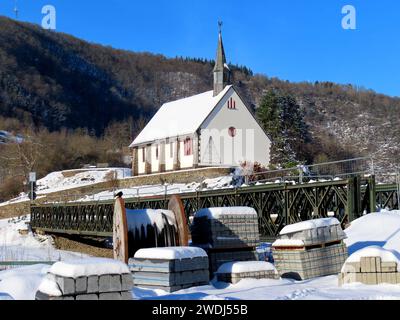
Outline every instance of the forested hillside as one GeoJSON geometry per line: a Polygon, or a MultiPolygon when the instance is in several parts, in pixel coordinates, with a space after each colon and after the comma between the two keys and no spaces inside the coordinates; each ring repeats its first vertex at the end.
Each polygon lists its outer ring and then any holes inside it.
{"type": "MultiPolygon", "coordinates": [[[[43,152],[58,144],[57,153],[64,152],[69,157],[45,156],[49,163],[42,169],[40,161],[35,161],[33,168],[43,174],[48,170],[63,169],[94,161],[122,162],[115,154],[123,149],[140,130],[161,105],[165,102],[211,90],[213,61],[195,58],[167,58],[161,55],[129,52],[86,42],[65,34],[44,30],[37,26],[0,17],[0,129],[27,136],[43,152]],[[75,138],[86,142],[75,143],[75,152],[68,149],[64,139],[75,138]]],[[[273,94],[296,110],[297,122],[301,127],[291,132],[277,132],[276,150],[290,150],[290,157],[276,157],[278,165],[285,166],[285,162],[301,161],[315,162],[367,155],[375,155],[379,167],[393,169],[395,163],[399,163],[400,139],[400,100],[349,85],[339,85],[332,83],[295,83],[269,78],[265,75],[255,75],[245,67],[232,66],[234,83],[250,106],[256,110],[266,96],[273,94]]],[[[277,117],[269,125],[272,131],[283,127],[291,113],[283,112],[281,117],[277,117]]],[[[4,146],[0,146],[3,159],[0,174],[10,175],[10,167],[5,168],[5,155],[11,152],[4,146]]]]}

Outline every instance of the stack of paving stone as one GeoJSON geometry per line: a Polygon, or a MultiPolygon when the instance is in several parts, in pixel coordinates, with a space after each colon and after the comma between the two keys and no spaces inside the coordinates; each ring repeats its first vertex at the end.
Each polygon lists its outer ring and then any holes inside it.
{"type": "Polygon", "coordinates": [[[334,218],[329,218],[325,219],[318,219],[302,222],[285,227],[280,234],[280,238],[272,244],[274,261],[279,274],[283,277],[293,278],[297,280],[302,280],[339,273],[348,256],[347,249],[343,241],[346,237],[342,229],[338,220],[334,218]]]}
{"type": "Polygon", "coordinates": [[[94,258],[91,258],[68,262],[58,262],[53,265],[40,285],[35,297],[36,300],[132,300],[133,279],[128,267],[122,262],[110,259],[94,258]]]}
{"type": "Polygon", "coordinates": [[[246,262],[232,262],[221,265],[216,273],[218,281],[230,283],[235,284],[244,279],[279,279],[279,275],[273,264],[267,262],[259,261],[248,261],[246,262]]]}
{"type": "Polygon", "coordinates": [[[347,259],[339,275],[339,285],[341,285],[356,282],[362,283],[368,285],[375,285],[384,283],[391,284],[400,284],[400,272],[397,271],[400,269],[400,262],[393,252],[379,247],[373,246],[362,249],[356,252],[347,259]]]}
{"type": "Polygon", "coordinates": [[[155,289],[161,289],[168,292],[172,292],[191,287],[206,285],[209,283],[209,264],[206,252],[202,248],[188,247],[168,247],[166,248],[154,248],[142,249],[136,252],[134,258],[129,259],[129,267],[133,275],[134,285],[139,287],[155,289]]]}
{"type": "Polygon", "coordinates": [[[223,264],[227,262],[240,261],[250,261],[257,260],[258,255],[255,249],[259,244],[259,240],[258,217],[256,212],[253,208],[245,207],[226,207],[222,208],[213,208],[203,209],[197,212],[194,216],[193,222],[191,226],[192,245],[204,248],[208,253],[210,265],[210,272],[213,273],[223,264]]]}

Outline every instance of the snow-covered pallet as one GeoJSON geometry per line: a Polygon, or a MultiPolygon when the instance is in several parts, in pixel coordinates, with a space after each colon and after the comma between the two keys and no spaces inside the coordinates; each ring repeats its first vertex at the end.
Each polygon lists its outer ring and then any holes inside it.
{"type": "Polygon", "coordinates": [[[91,258],[68,262],[58,262],[53,265],[40,285],[36,294],[36,300],[131,300],[132,296],[131,292],[133,285],[133,281],[132,276],[127,266],[121,262],[110,259],[96,258],[91,258]]]}
{"type": "Polygon", "coordinates": [[[389,284],[400,284],[400,261],[394,253],[388,250],[375,246],[370,247],[358,251],[351,255],[344,264],[340,274],[339,275],[339,286],[350,283],[357,282],[369,285],[374,285],[386,283],[389,284]]]}
{"type": "Polygon", "coordinates": [[[221,282],[225,282],[235,284],[244,279],[279,279],[278,273],[274,266],[270,263],[261,261],[250,261],[246,262],[234,262],[223,264],[218,270],[216,274],[217,276],[217,280],[221,282]]]}
{"type": "Polygon", "coordinates": [[[279,239],[274,242],[272,247],[275,264],[281,276],[302,280],[339,273],[342,266],[348,255],[347,248],[343,242],[346,237],[342,229],[338,220],[334,218],[326,218],[324,219],[316,219],[289,225],[282,229],[279,239]]]}
{"type": "Polygon", "coordinates": [[[207,254],[203,249],[194,247],[168,247],[166,248],[152,248],[139,250],[135,255],[135,257],[129,260],[129,266],[134,278],[134,285],[141,287],[155,289],[162,289],[168,292],[171,292],[194,286],[209,284],[209,266],[207,254]]]}
{"type": "Polygon", "coordinates": [[[192,244],[204,247],[207,246],[214,249],[256,247],[259,243],[258,217],[256,212],[253,208],[243,207],[227,207],[223,208],[214,208],[202,209],[195,214],[191,228],[192,240],[192,244]]]}
{"type": "Polygon", "coordinates": [[[343,242],[339,244],[331,245],[326,247],[322,247],[314,249],[298,248],[284,248],[284,249],[274,246],[273,249],[273,254],[275,265],[281,276],[284,277],[293,278],[297,280],[304,280],[317,277],[335,274],[339,273],[343,264],[346,260],[348,255],[347,248],[343,242]]]}
{"type": "Polygon", "coordinates": [[[258,260],[258,255],[256,251],[252,249],[248,250],[244,250],[218,251],[208,251],[209,260],[210,266],[210,273],[215,273],[221,265],[231,262],[250,261],[254,261],[258,260]]]}
{"type": "Polygon", "coordinates": [[[301,241],[304,246],[311,246],[334,242],[344,240],[346,236],[340,225],[340,223],[337,219],[333,218],[327,218],[323,219],[318,219],[306,221],[290,225],[283,228],[280,234],[280,240],[284,241],[287,240],[290,242],[290,240],[295,241],[301,241]]]}
{"type": "Polygon", "coordinates": [[[165,273],[149,272],[145,271],[141,272],[134,272],[134,285],[151,285],[171,287],[178,286],[186,285],[194,283],[200,283],[209,281],[209,270],[197,270],[195,271],[190,271],[170,273],[165,273]]]}
{"type": "Polygon", "coordinates": [[[172,260],[156,259],[158,260],[152,259],[133,258],[129,259],[129,268],[131,272],[139,272],[143,270],[150,272],[158,272],[162,273],[177,272],[182,272],[192,270],[203,270],[209,268],[209,264],[208,257],[195,257],[193,258],[189,258],[172,260]]]}

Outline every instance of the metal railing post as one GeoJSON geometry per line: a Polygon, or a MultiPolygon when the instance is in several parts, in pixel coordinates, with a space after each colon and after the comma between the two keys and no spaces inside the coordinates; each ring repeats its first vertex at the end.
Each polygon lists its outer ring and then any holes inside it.
{"type": "Polygon", "coordinates": [[[377,212],[376,211],[376,184],[375,177],[374,175],[370,177],[369,177],[368,181],[369,193],[369,213],[377,212]]]}

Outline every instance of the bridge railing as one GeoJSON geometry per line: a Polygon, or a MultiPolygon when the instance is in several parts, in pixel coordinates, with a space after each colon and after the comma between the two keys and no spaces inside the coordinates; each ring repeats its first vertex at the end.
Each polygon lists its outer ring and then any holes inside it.
{"type": "Polygon", "coordinates": [[[336,178],[346,179],[356,176],[371,176],[375,174],[374,167],[374,162],[372,157],[362,157],[350,159],[309,165],[300,165],[292,168],[276,170],[270,170],[261,172],[253,173],[246,175],[246,182],[249,183],[256,181],[270,181],[277,180],[284,181],[284,179],[291,179],[299,183],[307,182],[311,180],[322,179],[334,180],[336,178]]]}

